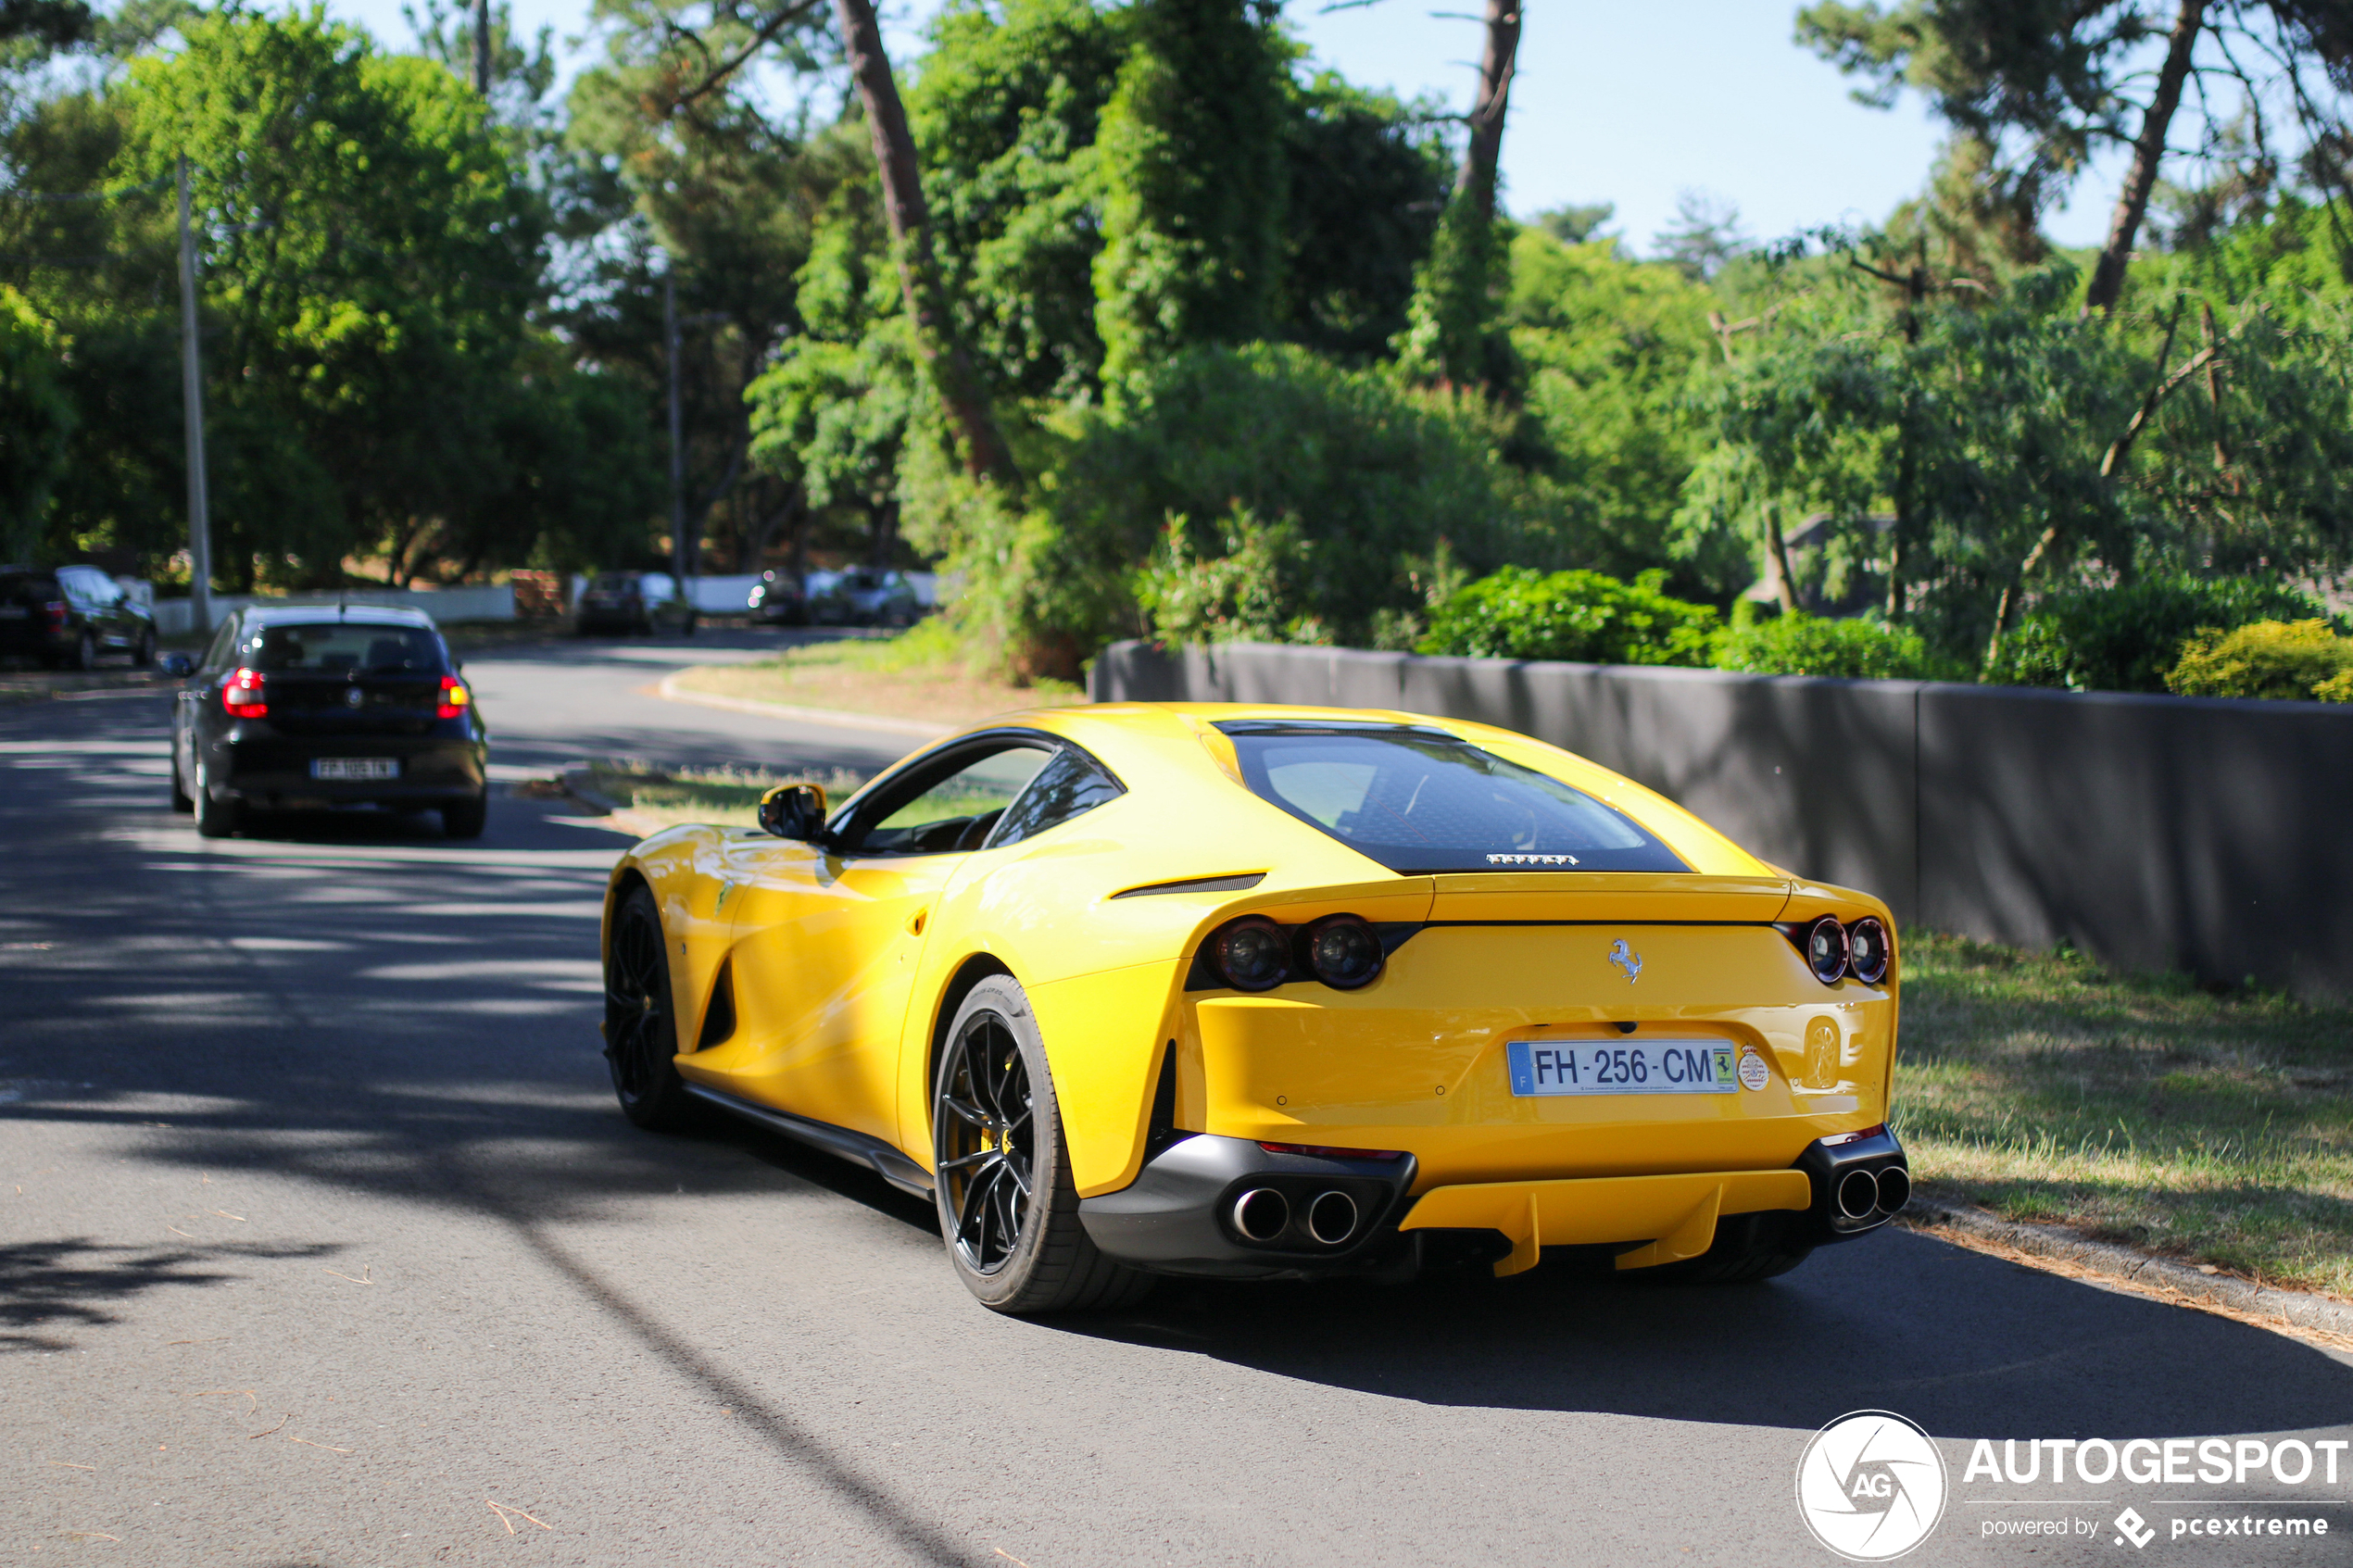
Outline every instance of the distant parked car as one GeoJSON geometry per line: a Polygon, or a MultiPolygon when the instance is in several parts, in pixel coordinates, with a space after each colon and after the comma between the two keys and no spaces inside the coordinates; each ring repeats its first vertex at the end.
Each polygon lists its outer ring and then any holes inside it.
{"type": "Polygon", "coordinates": [[[232,834],[256,811],[372,803],[396,809],[437,809],[447,837],[478,838],[485,824],[487,732],[466,682],[429,616],[413,609],[356,605],[291,604],[241,608],[223,623],[176,698],[170,769],[173,807],[195,814],[198,833],[209,838],[232,834]]]}
{"type": "Polygon", "coordinates": [[[34,657],[56,667],[89,671],[104,653],[125,652],[139,666],[153,663],[157,636],[150,610],[130,596],[113,579],[93,566],[67,566],[52,569],[0,565],[0,653],[34,657]]]}
{"type": "Polygon", "coordinates": [[[575,609],[575,631],[584,635],[608,632],[648,633],[660,629],[693,635],[699,619],[692,606],[679,594],[676,580],[668,573],[641,571],[607,571],[591,578],[575,609]]]}
{"type": "Polygon", "coordinates": [[[806,625],[809,621],[808,598],[800,583],[788,573],[769,571],[762,573],[761,582],[750,589],[748,598],[748,608],[755,620],[770,624],[790,626],[806,625]]]}
{"type": "Polygon", "coordinates": [[[906,627],[912,625],[922,615],[922,606],[912,585],[898,571],[860,569],[831,575],[831,580],[810,595],[809,607],[812,621],[823,624],[906,627]]]}

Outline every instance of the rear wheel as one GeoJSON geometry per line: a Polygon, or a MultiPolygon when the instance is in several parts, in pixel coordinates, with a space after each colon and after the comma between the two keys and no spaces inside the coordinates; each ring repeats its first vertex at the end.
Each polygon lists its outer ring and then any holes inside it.
{"type": "Polygon", "coordinates": [[[94,671],[98,657],[98,647],[94,634],[86,629],[81,633],[73,652],[69,657],[69,669],[84,672],[94,671]]]}
{"type": "Polygon", "coordinates": [[[1024,991],[1010,977],[986,978],[970,992],[950,1028],[934,1094],[935,1194],[950,1260],[960,1278],[983,1304],[1009,1315],[1117,1308],[1139,1301],[1151,1289],[1152,1277],[1118,1264],[1098,1251],[1081,1225],[1064,1137],[1041,1039],[1024,991]]]}
{"type": "Polygon", "coordinates": [[[665,937],[651,893],[640,884],[624,896],[605,960],[605,1052],[617,1098],[625,1115],[636,1125],[652,1130],[677,1131],[689,1122],[691,1103],[673,1060],[678,1049],[665,937]]]}
{"type": "Polygon", "coordinates": [[[480,837],[486,826],[486,793],[463,802],[447,804],[439,809],[446,837],[455,840],[468,840],[480,837]]]}
{"type": "Polygon", "coordinates": [[[170,765],[170,800],[172,809],[178,813],[185,814],[194,811],[194,801],[182,781],[175,745],[170,765]]]}
{"type": "Polygon", "coordinates": [[[132,657],[134,664],[141,667],[150,667],[155,662],[157,647],[156,636],[152,627],[143,628],[133,647],[132,657]]]}
{"type": "Polygon", "coordinates": [[[237,831],[243,814],[239,802],[216,799],[211,789],[208,771],[201,759],[196,766],[193,804],[196,829],[201,836],[215,838],[228,837],[237,831]]]}

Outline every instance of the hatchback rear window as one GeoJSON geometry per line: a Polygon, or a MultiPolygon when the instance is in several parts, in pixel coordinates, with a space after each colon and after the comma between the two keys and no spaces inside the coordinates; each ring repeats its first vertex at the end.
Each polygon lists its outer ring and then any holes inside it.
{"type": "Polygon", "coordinates": [[[1483,871],[1687,871],[1685,863],[1626,815],[1558,780],[1495,756],[1440,730],[1397,725],[1309,725],[1231,720],[1215,725],[1233,741],[1246,785],[1264,798],[1389,868],[1399,872],[1483,871]]]}
{"type": "Polygon", "coordinates": [[[247,653],[247,663],[262,672],[315,671],[333,673],[444,673],[444,657],[439,638],[429,629],[394,625],[328,622],[270,625],[261,630],[247,653]]]}

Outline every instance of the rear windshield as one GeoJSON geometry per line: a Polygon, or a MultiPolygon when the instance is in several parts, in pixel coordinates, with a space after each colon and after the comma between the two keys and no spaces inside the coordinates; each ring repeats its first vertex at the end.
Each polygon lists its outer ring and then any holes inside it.
{"type": "Polygon", "coordinates": [[[53,601],[62,596],[57,580],[46,574],[20,573],[0,573],[0,603],[31,605],[53,601]]]}
{"type": "Polygon", "coordinates": [[[633,579],[625,573],[601,573],[593,579],[589,586],[593,591],[605,592],[620,592],[627,590],[632,584],[633,579]]]}
{"type": "Polygon", "coordinates": [[[393,625],[329,622],[271,625],[262,629],[246,653],[246,662],[262,672],[298,671],[438,674],[444,672],[442,646],[436,634],[429,629],[393,625]]]}
{"type": "Polygon", "coordinates": [[[1439,731],[1393,725],[1312,726],[1227,721],[1215,726],[1232,739],[1246,784],[1254,793],[1382,864],[1399,872],[1479,871],[1687,871],[1681,860],[1624,814],[1554,779],[1508,761],[1439,731]]]}

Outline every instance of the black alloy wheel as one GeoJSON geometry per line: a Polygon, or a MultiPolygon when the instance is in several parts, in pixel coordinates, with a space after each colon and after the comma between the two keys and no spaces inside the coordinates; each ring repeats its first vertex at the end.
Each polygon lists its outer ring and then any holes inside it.
{"type": "Polygon", "coordinates": [[[620,1107],[633,1123],[647,1129],[675,1130],[686,1124],[691,1103],[673,1062],[678,1047],[665,937],[652,896],[641,884],[625,895],[605,959],[605,1054],[620,1107]]]}
{"type": "Polygon", "coordinates": [[[937,1206],[950,1260],[961,1280],[984,1305],[1010,1315],[1130,1306],[1151,1291],[1152,1277],[1117,1263],[1097,1250],[1079,1221],[1077,1198],[1044,1047],[1024,991],[1010,976],[983,978],[967,995],[947,1031],[935,1084],[932,1111],[937,1206]]]}
{"type": "Polygon", "coordinates": [[[984,1010],[966,1020],[950,1044],[937,1109],[941,1112],[937,1136],[943,1222],[952,1223],[950,1239],[967,1269],[990,1275],[1002,1269],[1017,1248],[1033,1204],[1036,1168],[1034,1108],[1026,1066],[1017,1040],[1002,1015],[984,1010]]]}

